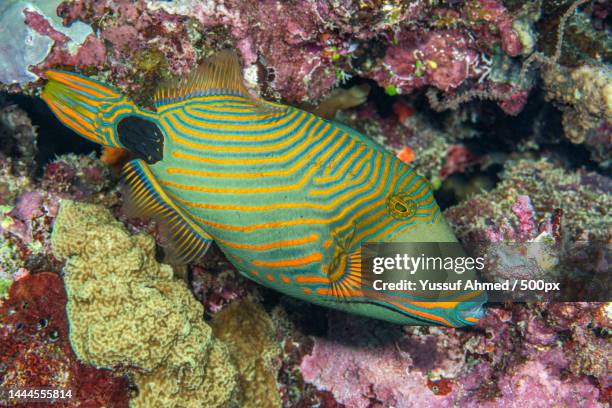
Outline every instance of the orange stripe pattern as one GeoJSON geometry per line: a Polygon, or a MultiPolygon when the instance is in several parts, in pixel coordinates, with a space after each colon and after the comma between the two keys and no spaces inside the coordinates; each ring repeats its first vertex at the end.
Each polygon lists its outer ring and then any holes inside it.
{"type": "Polygon", "coordinates": [[[364,242],[383,241],[423,224],[438,224],[444,222],[427,181],[398,159],[360,133],[298,109],[255,99],[243,87],[237,60],[225,52],[220,57],[207,63],[193,75],[159,91],[156,96],[156,113],[141,109],[111,87],[78,75],[59,71],[48,71],[49,81],[42,96],[63,123],[88,139],[107,146],[121,147],[115,125],[127,115],[141,116],[155,123],[164,135],[163,159],[149,166],[140,161],[133,161],[126,168],[126,179],[131,185],[134,198],[150,212],[167,218],[182,259],[189,260],[204,254],[213,238],[242,274],[262,284],[317,303],[408,324],[441,324],[451,326],[474,324],[476,317],[459,311],[464,304],[452,295],[444,302],[432,302],[402,293],[374,293],[362,275],[360,247],[364,242]]]}

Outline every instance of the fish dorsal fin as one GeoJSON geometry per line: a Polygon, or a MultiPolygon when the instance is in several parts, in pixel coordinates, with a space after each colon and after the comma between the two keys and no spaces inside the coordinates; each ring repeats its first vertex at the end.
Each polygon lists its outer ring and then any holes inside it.
{"type": "Polygon", "coordinates": [[[218,53],[203,62],[198,69],[187,76],[173,81],[166,85],[161,86],[157,91],[154,97],[156,108],[170,104],[193,98],[208,96],[237,96],[245,99],[263,112],[274,116],[284,113],[288,107],[278,104],[270,103],[251,96],[244,84],[238,57],[234,51],[226,50],[218,53]]]}
{"type": "Polygon", "coordinates": [[[154,178],[146,163],[142,160],[138,159],[129,162],[123,167],[122,178],[128,188],[126,192],[126,202],[135,215],[156,220],[161,227],[164,235],[168,242],[166,249],[171,259],[180,263],[187,263],[201,258],[211,245],[213,238],[204,231],[190,219],[189,215],[180,209],[164,191],[154,178]]]}

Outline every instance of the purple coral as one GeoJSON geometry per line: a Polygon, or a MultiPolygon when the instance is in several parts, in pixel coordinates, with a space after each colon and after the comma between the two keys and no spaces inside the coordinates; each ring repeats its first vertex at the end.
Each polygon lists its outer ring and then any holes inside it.
{"type": "MultiPolygon", "coordinates": [[[[368,104],[336,117],[375,138],[393,153],[410,152],[403,157],[438,188],[441,182],[460,176],[469,181],[494,156],[505,156],[492,166],[505,162],[500,182],[492,191],[469,195],[444,213],[462,241],[477,240],[486,242],[551,240],[555,246],[569,243],[572,266],[584,267],[593,254],[573,242],[609,241],[611,178],[596,172],[610,164],[610,121],[604,110],[608,69],[594,70],[610,58],[606,54],[562,68],[556,26],[539,15],[548,9],[513,1],[489,0],[431,2],[315,0],[299,3],[249,0],[201,1],[37,1],[28,1],[48,7],[25,7],[23,1],[10,1],[0,33],[15,33],[15,37],[31,36],[30,48],[1,47],[0,54],[15,56],[0,63],[0,81],[21,83],[23,92],[32,92],[39,83],[27,85],[49,68],[70,69],[109,83],[149,108],[155,84],[192,70],[203,59],[223,48],[238,49],[248,86],[263,97],[295,103],[316,102],[353,76],[376,83],[368,104]],[[595,163],[587,163],[590,170],[575,170],[585,163],[571,146],[566,154],[552,154],[558,141],[535,129],[548,129],[548,111],[526,112],[515,121],[532,125],[534,135],[514,135],[499,143],[504,131],[484,104],[459,105],[474,98],[492,99],[507,115],[518,115],[526,104],[535,65],[542,64],[547,97],[563,109],[565,137],[588,148],[595,163]],[[434,110],[455,109],[450,115],[434,115],[420,99],[425,89],[434,110]]],[[[283,317],[290,302],[254,288],[213,248],[202,262],[185,267],[193,293],[205,305],[206,319],[241,297],[263,298],[275,315],[279,339],[285,346],[286,356],[278,377],[286,406],[367,407],[427,405],[432,406],[499,406],[528,405],[599,406],[612,403],[609,307],[598,303],[577,303],[492,306],[474,330],[397,327],[298,304],[295,308],[308,311],[307,316],[295,321],[283,317]]],[[[59,200],[69,198],[103,203],[126,221],[110,171],[93,156],[62,156],[45,165],[41,178],[32,178],[36,154],[37,130],[21,108],[0,102],[0,278],[26,278],[37,272],[62,269],[47,244],[59,200]]],[[[566,27],[566,54],[584,31],[583,21],[604,32],[611,11],[600,1],[556,2],[555,14],[566,27]],[[582,20],[562,17],[580,2],[582,20]]],[[[131,218],[126,220],[132,230],[154,234],[162,242],[155,223],[131,218]]],[[[497,268],[497,278],[509,277],[512,271],[497,268]]],[[[32,355],[42,355],[43,349],[31,347],[32,355]]],[[[607,264],[601,261],[597,267],[605,273],[607,264]]]]}
{"type": "Polygon", "coordinates": [[[120,375],[86,365],[79,361],[71,349],[68,337],[68,323],[65,310],[66,296],[62,280],[57,274],[45,272],[23,276],[13,284],[7,300],[0,303],[0,365],[4,368],[0,372],[0,385],[5,389],[28,388],[54,388],[72,392],[71,397],[65,401],[55,401],[66,407],[89,406],[103,406],[127,407],[129,396],[129,382],[120,375]]]}
{"type": "MultiPolygon", "coordinates": [[[[312,352],[304,357],[300,367],[304,380],[320,389],[331,393],[337,402],[352,407],[368,407],[375,402],[384,406],[408,407],[415,406],[448,407],[454,405],[497,407],[524,405],[536,399],[546,406],[560,405],[601,407],[599,388],[587,378],[566,372],[576,360],[556,344],[561,329],[549,325],[544,319],[535,317],[520,305],[510,311],[494,310],[478,324],[487,333],[454,331],[450,329],[410,329],[403,333],[395,328],[348,316],[332,314],[330,318],[330,331],[326,338],[315,338],[312,352]]],[[[593,350],[605,351],[605,345],[599,344],[593,350]]],[[[605,374],[600,380],[606,381],[605,374]]]]}
{"type": "Polygon", "coordinates": [[[330,324],[330,331],[327,337],[315,339],[314,347],[310,355],[305,356],[300,367],[304,380],[323,390],[331,392],[336,401],[348,407],[365,408],[376,402],[398,407],[427,406],[442,406],[451,404],[456,395],[438,395],[429,389],[427,371],[442,368],[449,373],[457,374],[463,364],[461,357],[460,344],[455,336],[447,337],[442,330],[435,335],[421,337],[417,331],[410,335],[402,335],[400,329],[373,324],[366,320],[345,315],[332,314],[330,324]],[[444,339],[450,340],[450,344],[444,345],[444,339]]]}
{"type": "Polygon", "coordinates": [[[478,54],[472,41],[467,35],[461,32],[448,30],[450,31],[433,31],[422,36],[412,32],[407,33],[399,39],[399,44],[388,48],[380,70],[373,74],[373,78],[385,85],[394,85],[399,92],[410,93],[415,89],[430,84],[443,91],[448,91],[456,88],[467,79],[476,75],[475,64],[478,59],[478,54]]]}
{"type": "Polygon", "coordinates": [[[518,219],[518,235],[515,239],[523,240],[530,239],[536,232],[536,227],[534,221],[535,215],[535,211],[528,196],[524,195],[519,195],[516,200],[516,204],[512,205],[512,210],[518,219]]]}
{"type": "MultiPolygon", "coordinates": [[[[75,51],[67,46],[70,37],[48,22],[50,18],[35,11],[27,11],[26,23],[40,35],[53,41],[55,45],[44,62],[33,69],[39,74],[46,68],[59,65],[90,71],[94,68],[123,89],[133,93],[143,93],[138,87],[151,79],[186,73],[205,55],[228,44],[240,51],[251,84],[264,93],[294,102],[317,101],[334,86],[355,74],[374,79],[383,87],[391,85],[398,91],[409,93],[418,88],[429,85],[445,92],[452,92],[469,79],[481,77],[486,70],[485,54],[491,54],[495,44],[499,42],[506,55],[517,56],[523,49],[513,25],[513,17],[498,0],[473,0],[461,6],[442,7],[417,3],[393,3],[389,4],[315,1],[305,3],[299,8],[273,1],[234,1],[202,4],[194,1],[171,3],[156,1],[137,3],[125,1],[102,3],[89,0],[62,3],[56,10],[67,26],[79,21],[96,27],[98,34],[86,37],[75,51]]],[[[475,82],[469,86],[479,88],[475,82]]]]}

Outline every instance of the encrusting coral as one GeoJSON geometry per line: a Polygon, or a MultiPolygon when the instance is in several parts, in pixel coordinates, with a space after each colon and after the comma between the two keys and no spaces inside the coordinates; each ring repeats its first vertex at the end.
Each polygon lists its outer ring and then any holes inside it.
{"type": "MultiPolygon", "coordinates": [[[[65,310],[66,296],[61,276],[52,272],[42,272],[33,274],[25,273],[11,285],[5,299],[0,298],[0,389],[5,390],[20,388],[41,388],[62,389],[71,395],[70,400],[57,400],[49,405],[66,408],[79,407],[107,407],[120,408],[127,407],[130,394],[130,385],[128,380],[119,373],[96,368],[79,361],[71,349],[68,335],[69,329],[65,310]]],[[[0,394],[0,407],[15,406],[25,407],[42,406],[34,403],[14,405],[3,399],[4,395],[0,394]]]]}
{"type": "Polygon", "coordinates": [[[235,363],[239,373],[241,391],[238,404],[243,408],[270,408],[282,406],[276,382],[276,373],[278,367],[274,367],[274,360],[282,352],[274,337],[275,331],[273,322],[261,306],[248,300],[242,300],[231,304],[215,315],[212,324],[215,336],[226,343],[231,353],[235,358],[235,363]]]}
{"type": "Polygon", "coordinates": [[[140,392],[129,403],[135,407],[210,407],[228,405],[236,389],[235,368],[230,362],[227,347],[213,337],[212,330],[203,320],[203,307],[193,296],[182,281],[174,279],[171,267],[155,261],[155,242],[150,236],[142,234],[131,236],[119,222],[104,207],[63,200],[54,227],[52,241],[56,255],[68,258],[64,270],[68,298],[67,311],[70,327],[70,339],[72,347],[80,359],[98,367],[123,368],[132,376],[140,392]]]}
{"type": "Polygon", "coordinates": [[[564,128],[568,138],[577,144],[584,139],[584,134],[578,134],[567,126],[571,123],[575,126],[581,126],[587,129],[595,127],[601,119],[612,123],[612,70],[606,67],[583,66],[573,70],[564,69],[559,67],[545,71],[542,77],[547,90],[548,97],[570,106],[575,112],[564,111],[564,128]],[[567,113],[572,113],[572,118],[566,117],[567,113]]]}
{"type": "Polygon", "coordinates": [[[611,221],[608,209],[612,205],[611,184],[610,179],[593,172],[587,172],[583,170],[572,172],[557,167],[549,160],[542,158],[536,161],[525,159],[508,161],[505,166],[501,182],[488,194],[477,194],[462,203],[447,210],[445,214],[446,219],[454,228],[460,240],[482,242],[509,240],[524,242],[534,238],[554,224],[555,209],[562,209],[562,214],[564,234],[570,242],[590,240],[596,242],[608,242],[612,236],[611,221]],[[520,205],[520,196],[527,196],[529,205],[520,205]],[[527,208],[531,214],[525,214],[527,208]]]}

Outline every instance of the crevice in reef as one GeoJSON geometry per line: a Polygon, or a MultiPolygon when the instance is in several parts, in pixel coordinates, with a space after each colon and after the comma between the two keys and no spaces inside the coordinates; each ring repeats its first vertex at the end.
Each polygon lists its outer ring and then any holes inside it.
{"type": "Polygon", "coordinates": [[[81,137],[73,131],[60,123],[45,103],[39,97],[32,97],[21,94],[1,94],[0,98],[4,98],[7,104],[14,104],[27,113],[33,125],[37,128],[38,136],[37,140],[38,152],[36,158],[37,168],[36,166],[35,176],[41,176],[46,165],[56,157],[67,153],[82,154],[88,154],[93,151],[100,152],[100,146],[89,141],[81,137]]]}

